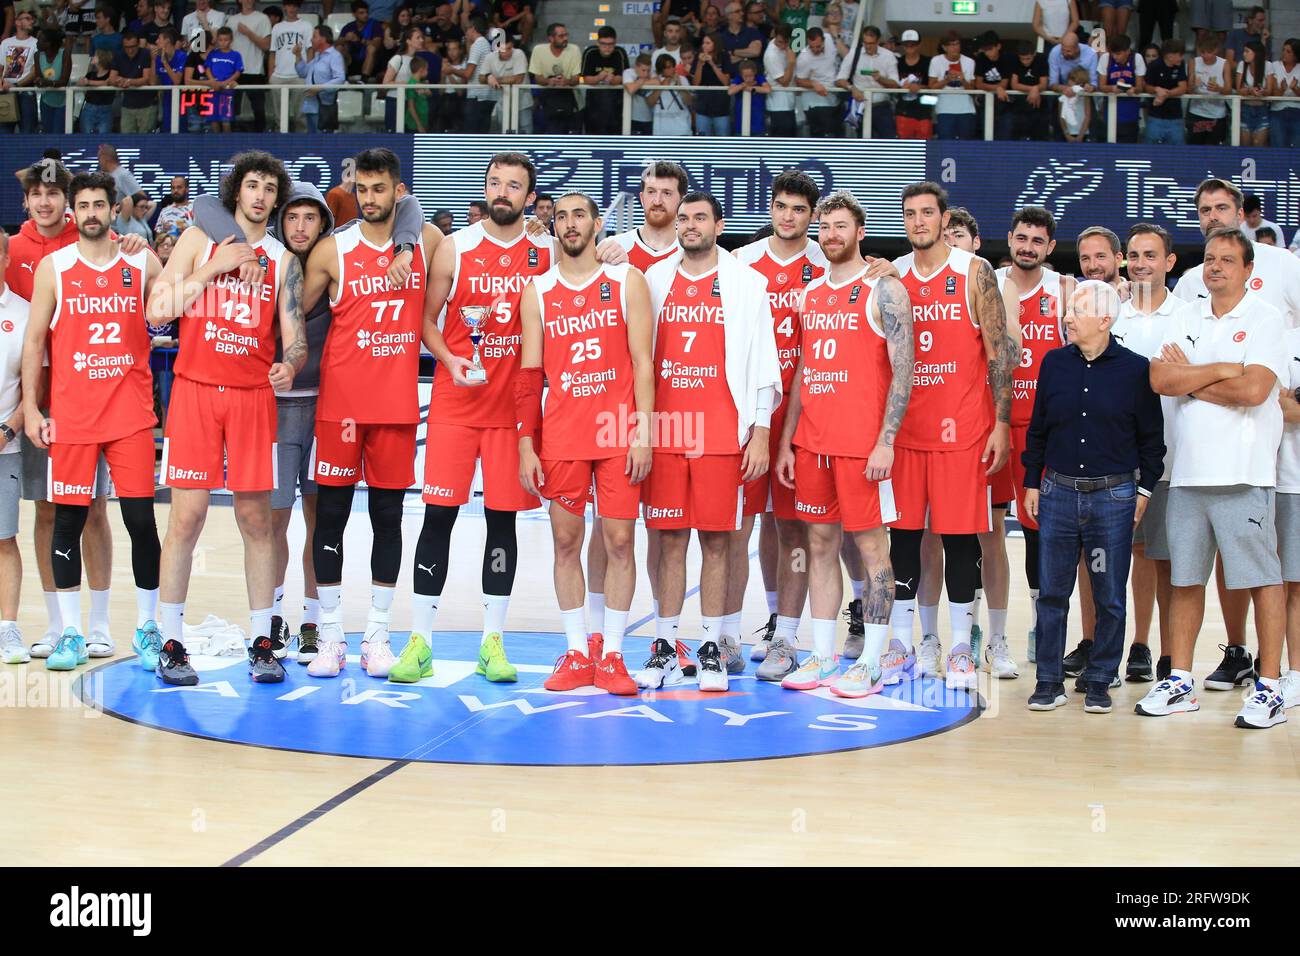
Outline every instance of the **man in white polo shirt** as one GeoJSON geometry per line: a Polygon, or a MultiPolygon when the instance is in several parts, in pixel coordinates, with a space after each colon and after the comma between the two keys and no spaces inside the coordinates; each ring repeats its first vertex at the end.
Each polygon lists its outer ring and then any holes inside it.
{"type": "Polygon", "coordinates": [[[880,30],[870,25],[863,28],[860,43],[854,53],[845,58],[837,74],[836,86],[849,91],[858,110],[869,108],[871,112],[870,136],[877,139],[896,138],[893,100],[886,94],[869,92],[874,89],[899,89],[898,58],[880,46],[880,30]]]}
{"type": "Polygon", "coordinates": [[[795,85],[811,92],[803,96],[802,100],[810,137],[839,137],[841,128],[839,103],[835,83],[839,68],[839,58],[834,46],[827,43],[822,28],[814,27],[807,30],[807,46],[796,56],[795,85]]]}
{"type": "Polygon", "coordinates": [[[1235,226],[1210,231],[1206,242],[1203,274],[1209,296],[1179,314],[1168,328],[1163,346],[1151,361],[1151,385],[1158,394],[1175,397],[1174,457],[1167,522],[1171,559],[1171,672],[1136,705],[1138,715],[1160,716],[1199,709],[1190,668],[1197,635],[1203,622],[1205,589],[1218,550],[1228,590],[1250,592],[1259,644],[1259,678],[1236,718],[1238,728],[1267,728],[1286,721],[1280,685],[1280,663],[1286,615],[1274,514],[1278,450],[1282,434],[1282,411],[1276,397],[1278,380],[1287,378],[1283,321],[1278,311],[1249,290],[1255,247],[1235,226]]]}
{"type": "Polygon", "coordinates": [[[3,274],[9,263],[9,236],[0,231],[0,660],[7,664],[27,663],[31,658],[16,623],[22,575],[22,562],[16,540],[22,483],[20,445],[17,435],[23,431],[21,399],[21,361],[28,314],[28,303],[4,283],[3,274]]]}

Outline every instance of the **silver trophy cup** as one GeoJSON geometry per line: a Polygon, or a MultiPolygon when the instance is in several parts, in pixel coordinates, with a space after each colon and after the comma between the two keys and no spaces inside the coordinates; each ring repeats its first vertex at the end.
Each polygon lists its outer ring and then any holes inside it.
{"type": "Polygon", "coordinates": [[[490,306],[465,306],[460,308],[461,320],[468,329],[473,348],[472,361],[472,368],[466,371],[465,376],[467,381],[479,383],[487,381],[487,374],[482,365],[480,347],[483,335],[483,329],[490,311],[490,306]]]}

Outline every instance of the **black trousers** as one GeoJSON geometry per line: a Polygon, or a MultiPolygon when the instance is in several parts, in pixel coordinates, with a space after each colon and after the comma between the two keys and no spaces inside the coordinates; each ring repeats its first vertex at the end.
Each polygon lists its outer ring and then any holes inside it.
{"type": "MultiPolygon", "coordinates": [[[[234,112],[237,120],[242,110],[245,97],[250,101],[253,116],[253,132],[267,132],[266,97],[266,91],[240,91],[237,87],[234,106],[234,112]]],[[[250,74],[246,73],[241,75],[239,84],[264,85],[267,81],[266,76],[262,74],[250,74]]]]}

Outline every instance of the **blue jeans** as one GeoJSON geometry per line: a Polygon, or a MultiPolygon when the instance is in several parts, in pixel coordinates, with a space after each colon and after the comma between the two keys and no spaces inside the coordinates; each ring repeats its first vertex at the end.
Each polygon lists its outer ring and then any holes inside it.
{"type": "Polygon", "coordinates": [[[60,135],[64,134],[65,106],[52,106],[41,103],[40,108],[41,132],[46,135],[60,135]]]}
{"type": "Polygon", "coordinates": [[[1037,680],[1051,682],[1064,682],[1063,662],[1070,600],[1076,581],[1081,550],[1086,559],[1096,608],[1096,627],[1089,663],[1083,674],[1086,681],[1109,681],[1116,676],[1123,652],[1126,617],[1126,589],[1131,561],[1133,525],[1137,496],[1136,484],[1132,480],[1111,488],[1085,493],[1058,484],[1044,475],[1040,488],[1039,521],[1040,586],[1037,629],[1037,680]]]}
{"type": "Polygon", "coordinates": [[[1180,118],[1147,117],[1146,124],[1145,142],[1149,144],[1184,144],[1185,138],[1184,120],[1180,118]]]}
{"type": "Polygon", "coordinates": [[[1271,129],[1270,138],[1270,146],[1294,148],[1300,147],[1300,109],[1294,108],[1271,111],[1270,122],[1271,129]]]}
{"type": "MultiPolygon", "coordinates": [[[[111,106],[107,106],[84,103],[80,115],[80,132],[84,134],[107,134],[112,132],[113,115],[111,106]]],[[[168,133],[171,127],[164,125],[163,130],[168,133]]]]}
{"type": "Polygon", "coordinates": [[[38,115],[37,100],[38,94],[34,92],[24,92],[15,90],[18,113],[18,123],[3,123],[3,132],[38,133],[38,115]]]}
{"type": "Polygon", "coordinates": [[[976,116],[972,114],[936,114],[935,119],[936,138],[940,140],[973,140],[978,138],[976,116]]]}
{"type": "Polygon", "coordinates": [[[730,115],[716,116],[706,116],[702,114],[696,114],[696,131],[699,136],[728,136],[731,132],[730,115]]]}

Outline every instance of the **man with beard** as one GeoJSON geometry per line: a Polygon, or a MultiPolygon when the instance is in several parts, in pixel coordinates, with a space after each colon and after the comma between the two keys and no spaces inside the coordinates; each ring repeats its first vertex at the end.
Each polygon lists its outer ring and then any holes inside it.
{"type": "Polygon", "coordinates": [[[429,260],[442,235],[435,227],[426,224],[413,250],[395,245],[393,233],[401,174],[399,157],[385,147],[362,151],[354,158],[356,193],[363,219],[322,240],[309,255],[303,300],[311,304],[327,292],[332,318],[322,354],[320,395],[317,407],[313,477],[318,486],[317,522],[313,538],[314,570],[320,596],[322,640],[318,655],[307,665],[310,676],[334,677],[344,665],[347,650],[340,609],[344,537],[357,482],[364,477],[372,530],[371,567],[371,610],[361,646],[361,665],[371,677],[386,677],[396,661],[389,646],[388,623],[402,552],[401,522],[405,490],[413,484],[419,407],[419,352],[429,260]],[[384,271],[396,256],[413,251],[409,273],[401,284],[392,283],[384,271]]]}
{"type": "Polygon", "coordinates": [[[168,683],[195,684],[198,677],[185,662],[163,654],[157,616],[160,548],[153,510],[154,487],[153,396],[149,357],[151,343],[144,308],[152,284],[163,268],[150,250],[126,256],[111,234],[115,187],[109,174],[95,173],[75,176],[67,189],[79,240],[45,257],[36,270],[23,359],[24,425],[35,447],[50,448],[50,497],[55,509],[52,549],[54,575],[64,632],[45,662],[49,670],[71,670],[90,658],[80,627],[81,539],[93,494],[96,467],[101,454],[107,460],[132,545],[132,563],[137,592],[137,617],[134,647],[144,668],[154,670],[168,683]],[[40,411],[36,397],[48,346],[51,408],[48,418],[40,411]]]}
{"type": "Polygon", "coordinates": [[[544,686],[551,691],[569,691],[589,685],[623,697],[637,694],[637,687],[623,664],[622,646],[636,577],[634,545],[641,484],[651,467],[650,428],[655,387],[648,289],[641,273],[627,264],[610,266],[597,261],[594,238],[601,226],[597,205],[583,193],[568,193],[555,204],[555,226],[560,249],[557,265],[525,287],[521,304],[523,362],[515,388],[519,433],[520,479],[526,491],[550,500],[555,586],[568,646],[544,686]],[[607,596],[602,620],[591,620],[603,637],[590,636],[583,618],[584,587],[581,560],[586,508],[593,488],[604,544],[607,596]],[[541,400],[543,374],[551,385],[543,416],[541,400]],[[540,424],[541,446],[534,448],[540,424]]]}
{"type": "Polygon", "coordinates": [[[211,489],[225,487],[233,493],[235,518],[244,543],[246,580],[251,613],[250,678],[255,682],[281,682],[285,675],[270,641],[275,572],[269,492],[274,487],[275,391],[287,390],[308,358],[302,302],[302,268],[296,257],[266,231],[267,223],[289,194],[289,180],[281,162],[265,152],[249,152],[235,156],[231,172],[222,180],[221,197],[249,241],[214,243],[195,227],[183,233],[150,297],[149,314],[155,323],[180,319],[180,343],[163,452],[163,479],[172,489],[171,513],[163,546],[160,602],[164,647],[183,655],[182,622],[194,548],[206,517],[211,489]],[[253,284],[240,277],[239,270],[247,262],[256,262],[265,271],[262,281],[253,284]],[[275,362],[277,318],[284,359],[275,362]]]}
{"type": "MultiPolygon", "coordinates": [[[[942,536],[952,636],[946,668],[947,687],[971,690],[977,685],[977,669],[971,642],[973,608],[981,552],[978,535],[992,531],[990,477],[1006,464],[1010,448],[1011,377],[1021,355],[1008,329],[1005,308],[992,266],[985,260],[945,244],[941,239],[949,220],[946,191],[931,181],[908,186],[902,193],[904,223],[913,252],[895,261],[913,306],[916,362],[916,378],[907,416],[897,436],[893,484],[899,519],[891,525],[891,559],[898,584],[891,622],[895,633],[889,651],[900,670],[908,670],[916,582],[921,572],[921,541],[924,528],[942,536]]],[[[940,646],[934,635],[924,637],[918,664],[923,676],[938,676],[940,646]]]]}
{"type": "MultiPolygon", "coordinates": [[[[1249,281],[1249,291],[1279,311],[1286,329],[1300,327],[1300,274],[1295,257],[1283,249],[1254,243],[1254,259],[1249,281]]],[[[1249,601],[1245,592],[1229,590],[1225,585],[1222,562],[1216,566],[1216,582],[1228,640],[1223,661],[1205,680],[1206,689],[1227,690],[1253,680],[1257,671],[1247,648],[1245,630],[1249,601]]],[[[1239,228],[1244,221],[1244,196],[1236,186],[1222,179],[1210,178],[1200,183],[1194,197],[1199,223],[1203,236],[1218,228],[1239,228]]],[[[1175,286],[1173,295],[1193,304],[1209,297],[1201,264],[1185,271],[1175,286]]]]}
{"type": "Polygon", "coordinates": [[[646,525],[660,532],[660,602],[651,654],[636,681],[650,689],[679,681],[683,672],[675,638],[685,594],[685,557],[691,529],[697,532],[702,553],[700,594],[703,619],[699,660],[699,690],[718,693],[728,688],[728,673],[722,657],[721,622],[726,600],[728,551],[731,533],[740,529],[745,482],[760,477],[768,468],[770,416],[779,400],[781,380],[766,285],[759,274],[716,249],[725,224],[720,203],[708,193],[692,192],[683,197],[676,213],[680,252],[652,267],[647,275],[656,323],[656,443],[653,468],[643,496],[646,525]]]}
{"type": "Polygon", "coordinates": [[[837,191],[816,207],[819,223],[818,243],[830,267],[826,275],[804,291],[799,311],[803,340],[780,444],[778,467],[780,481],[795,492],[797,513],[808,523],[809,569],[814,654],[781,681],[786,689],[811,691],[828,684],[836,696],[860,699],[883,689],[882,657],[887,642],[895,587],[885,524],[896,519],[891,480],[895,438],[903,421],[912,387],[914,366],[911,304],[902,283],[892,276],[873,281],[859,247],[865,235],[865,214],[851,194],[837,191]],[[864,603],[864,646],[858,660],[841,676],[835,663],[834,640],[843,587],[840,565],[841,538],[848,531],[860,553],[867,581],[864,603]]]}
{"type": "MultiPolygon", "coordinates": [[[[283,612],[284,586],[289,558],[288,527],[300,492],[305,531],[302,555],[304,598],[296,658],[301,665],[311,663],[318,651],[318,627],[321,615],[312,549],[317,517],[317,484],[312,474],[322,352],[330,326],[331,314],[329,297],[322,295],[306,309],[307,363],[295,377],[292,389],[276,394],[277,424],[276,436],[277,484],[271,495],[276,574],[271,637],[275,656],[282,659],[290,653],[292,638],[283,612]]],[[[289,200],[281,207],[276,225],[268,229],[288,247],[305,267],[309,254],[321,238],[334,232],[335,222],[327,200],[313,183],[291,180],[289,200]]],[[[404,194],[397,202],[393,230],[394,245],[405,250],[392,258],[388,266],[389,282],[400,287],[407,279],[415,245],[421,238],[423,215],[417,198],[404,194]]],[[[195,198],[195,220],[215,242],[231,236],[238,242],[246,241],[241,229],[216,196],[206,195],[195,198]]],[[[255,272],[250,281],[260,281],[255,272]]]]}

